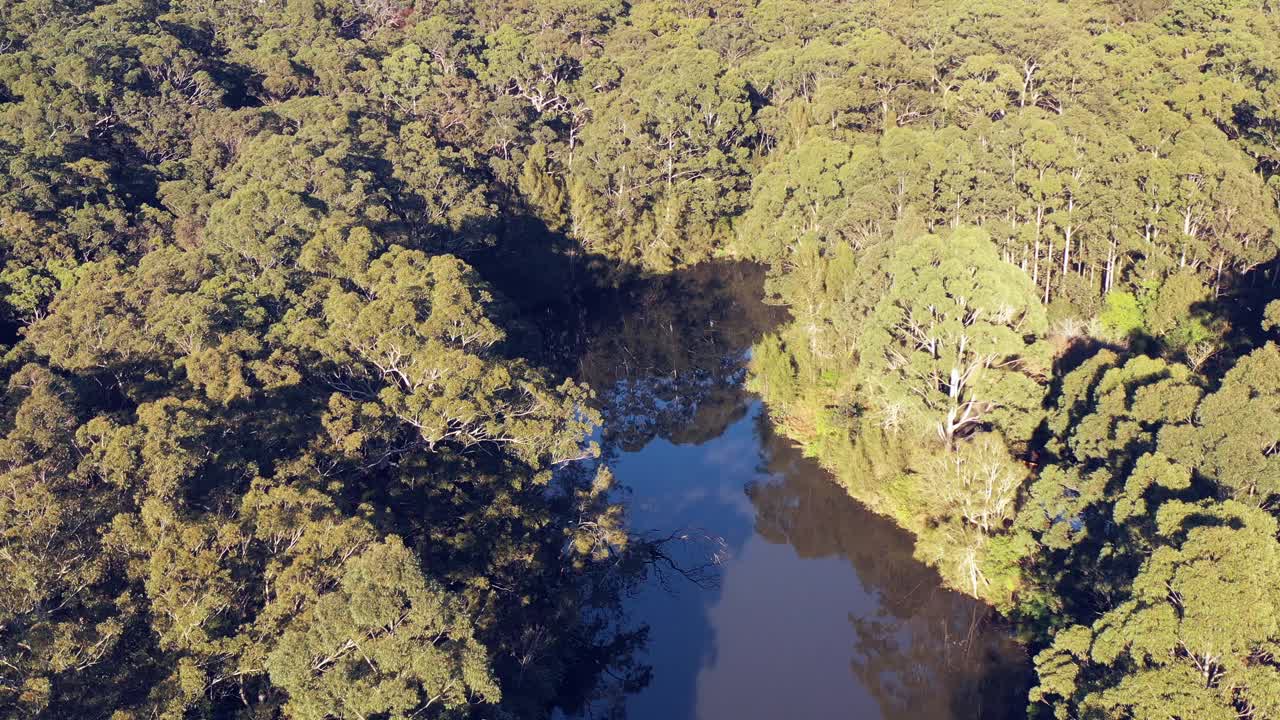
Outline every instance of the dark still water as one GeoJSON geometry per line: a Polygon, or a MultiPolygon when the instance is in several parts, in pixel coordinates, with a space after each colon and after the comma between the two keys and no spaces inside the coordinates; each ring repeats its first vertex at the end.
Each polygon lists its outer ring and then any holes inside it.
{"type": "Polygon", "coordinates": [[[743,388],[750,345],[780,318],[760,302],[760,275],[754,267],[705,266],[655,288],[640,286],[622,294],[616,311],[596,324],[579,362],[579,374],[597,387],[605,417],[604,448],[627,503],[630,527],[647,538],[673,538],[663,546],[672,564],[659,563],[623,608],[631,621],[648,626],[648,639],[636,659],[652,669],[648,685],[625,698],[626,717],[636,720],[739,720],[789,718],[893,718],[927,720],[1024,716],[1028,659],[982,604],[941,588],[936,574],[912,558],[912,537],[855,502],[822,470],[774,433],[763,407],[743,388]]]}
{"type": "Polygon", "coordinates": [[[986,718],[1020,716],[1026,701],[1021,679],[1026,657],[990,620],[989,612],[978,603],[940,588],[936,576],[911,558],[911,537],[855,503],[821,470],[771,435],[758,403],[714,440],[680,446],[659,438],[614,460],[616,476],[630,489],[630,515],[634,528],[723,538],[716,580],[697,585],[677,577],[647,584],[628,604],[633,617],[650,625],[649,644],[639,659],[654,668],[650,685],[627,700],[628,717],[713,720],[784,718],[986,718]]]}

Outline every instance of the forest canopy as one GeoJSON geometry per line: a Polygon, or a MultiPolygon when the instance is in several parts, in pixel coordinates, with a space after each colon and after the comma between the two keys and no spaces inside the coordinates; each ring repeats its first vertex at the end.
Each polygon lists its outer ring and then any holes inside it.
{"type": "MultiPolygon", "coordinates": [[[[1280,7],[1272,0],[949,0],[826,2],[784,0],[0,0],[0,715],[7,717],[196,718],[537,717],[582,710],[644,684],[633,654],[645,637],[617,609],[659,550],[630,531],[598,443],[645,434],[614,419],[588,382],[610,370],[553,358],[543,315],[576,319],[591,291],[713,260],[746,259],[767,266],[766,293],[790,318],[751,350],[749,381],[781,432],[823,463],[852,496],[917,535],[916,552],[953,587],[999,607],[1035,654],[1031,717],[1263,718],[1280,716],[1280,551],[1276,514],[1280,474],[1280,276],[1280,7]]],[[[739,376],[734,364],[713,369],[706,387],[659,387],[663,399],[705,392],[715,413],[715,389],[739,376]]],[[[698,363],[697,351],[675,348],[655,364],[698,363]]]]}

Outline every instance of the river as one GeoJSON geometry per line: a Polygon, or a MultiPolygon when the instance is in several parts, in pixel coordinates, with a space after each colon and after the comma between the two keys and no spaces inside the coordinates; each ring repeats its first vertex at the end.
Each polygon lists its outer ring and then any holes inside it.
{"type": "Polygon", "coordinates": [[[601,440],[634,533],[646,538],[667,538],[674,567],[659,565],[624,603],[627,617],[648,627],[648,639],[637,659],[651,669],[647,684],[624,698],[625,716],[634,720],[744,720],[786,718],[931,719],[1024,717],[1028,659],[988,607],[941,587],[937,575],[912,557],[912,536],[853,501],[828,474],[773,431],[764,407],[743,387],[751,345],[781,319],[777,310],[761,304],[760,271],[749,266],[720,264],[628,288],[595,314],[575,372],[597,390],[605,420],[601,440]]]}

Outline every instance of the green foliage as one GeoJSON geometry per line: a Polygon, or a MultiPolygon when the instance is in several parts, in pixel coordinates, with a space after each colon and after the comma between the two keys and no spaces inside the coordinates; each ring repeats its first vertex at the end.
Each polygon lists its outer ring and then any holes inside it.
{"type": "Polygon", "coordinates": [[[985,434],[973,438],[954,453],[945,453],[930,461],[926,475],[939,503],[946,507],[948,512],[985,533],[994,534],[1013,518],[1017,502],[1017,494],[1027,475],[1027,469],[1011,457],[1001,438],[994,434],[985,434]]]}
{"type": "Polygon", "coordinates": [[[970,439],[954,451],[919,461],[921,466],[915,473],[919,486],[914,504],[928,508],[929,518],[920,531],[918,554],[939,568],[944,578],[952,585],[999,605],[1007,604],[1020,583],[1018,566],[1026,544],[1026,536],[1007,535],[1003,532],[1014,518],[1021,489],[1028,475],[1027,468],[1010,455],[1002,438],[996,433],[986,433],[970,439]]]}
{"type": "Polygon", "coordinates": [[[500,691],[489,671],[485,648],[475,640],[469,621],[453,599],[423,577],[413,554],[394,536],[348,561],[337,588],[314,599],[310,610],[289,622],[277,649],[267,658],[266,666],[273,681],[290,694],[285,712],[303,718],[388,716],[405,718],[436,704],[455,714],[476,701],[496,702],[500,691]]]}
{"type": "Polygon", "coordinates": [[[1172,333],[1190,320],[1195,306],[1208,300],[1211,291],[1193,274],[1185,271],[1173,275],[1160,285],[1150,306],[1145,313],[1147,326],[1154,335],[1161,336],[1172,333]]]}
{"type": "MultiPolygon", "coordinates": [[[[690,262],[708,257],[712,248],[706,239],[714,238],[721,218],[741,210],[747,185],[748,139],[753,131],[746,83],[712,51],[683,45],[644,55],[638,65],[625,75],[617,92],[592,99],[593,122],[583,131],[581,155],[571,170],[608,199],[615,231],[624,231],[622,246],[612,238],[583,236],[581,240],[589,248],[648,266],[667,267],[674,261],[690,262]]],[[[574,213],[590,212],[579,206],[574,213]]]]}
{"type": "Polygon", "coordinates": [[[1238,361],[1217,390],[1204,396],[1186,368],[1139,356],[1117,367],[1118,356],[1103,351],[1066,377],[1050,425],[1059,438],[1049,445],[1057,454],[1030,489],[1030,501],[1017,518],[1043,546],[1032,575],[1059,604],[1057,621],[1077,626],[1059,631],[1056,641],[1035,658],[1040,682],[1030,698],[1053,709],[1054,716],[1199,717],[1264,716],[1276,702],[1274,670],[1264,659],[1276,632],[1266,598],[1271,596],[1278,550],[1274,517],[1264,509],[1273,493],[1265,447],[1274,447],[1270,422],[1243,420],[1266,417],[1274,390],[1264,389],[1276,349],[1271,344],[1238,361]],[[1091,584],[1091,597],[1071,590],[1091,584]]]}
{"type": "Polygon", "coordinates": [[[551,230],[563,230],[568,220],[566,209],[567,196],[561,182],[550,174],[545,146],[539,144],[532,147],[524,164],[519,180],[519,187],[526,200],[551,230]]]}
{"type": "Polygon", "coordinates": [[[1090,468],[1124,469],[1137,457],[1154,448],[1158,434],[1164,427],[1188,422],[1194,414],[1202,392],[1185,366],[1146,356],[1137,356],[1118,366],[1119,356],[1104,351],[1067,376],[1048,427],[1060,434],[1048,447],[1058,455],[1090,468]]]}
{"type": "Polygon", "coordinates": [[[815,239],[821,248],[844,243],[857,244],[856,227],[851,227],[861,196],[868,195],[858,180],[867,175],[874,160],[864,148],[857,148],[815,136],[806,140],[782,160],[768,165],[755,179],[750,210],[744,215],[738,229],[745,254],[761,260],[778,259],[796,254],[796,244],[815,239]]]}
{"type": "MultiPolygon", "coordinates": [[[[1060,717],[1270,717],[1280,708],[1273,669],[1279,350],[1228,324],[1245,292],[1274,284],[1280,233],[1280,58],[1275,6],[1256,0],[1067,0],[1055,3],[822,4],[587,0],[463,2],[28,2],[0,9],[0,373],[5,389],[0,418],[0,715],[20,717],[539,716],[603,690],[604,676],[627,672],[634,639],[608,623],[631,568],[625,519],[588,437],[601,419],[588,387],[538,365],[557,342],[518,323],[507,299],[550,266],[611,283],[728,254],[768,265],[766,293],[792,316],[756,346],[748,379],[779,424],[855,495],[918,535],[918,552],[954,586],[1029,617],[1041,683],[1031,699],[1060,717]],[[493,267],[514,256],[520,277],[504,283],[493,267]],[[1045,307],[1063,330],[1053,359],[1045,307]],[[1093,329],[1117,348],[1090,354],[1093,329]]],[[[729,417],[742,408],[718,401],[745,361],[711,363],[707,348],[658,348],[646,362],[674,372],[637,401],[729,417]],[[695,382],[687,366],[718,368],[695,382]]],[[[669,329],[732,313],[701,306],[648,319],[669,329]]],[[[609,438],[649,439],[611,408],[609,438]]],[[[1261,330],[1275,334],[1280,308],[1265,307],[1261,330]]],[[[598,359],[581,373],[617,379],[598,359]]]]}
{"type": "Polygon", "coordinates": [[[1196,411],[1193,423],[1162,430],[1161,444],[1171,455],[1215,484],[1222,495],[1250,505],[1270,506],[1280,491],[1280,460],[1274,452],[1280,437],[1277,431],[1277,422],[1280,418],[1280,351],[1275,344],[1270,343],[1238,360],[1224,378],[1216,391],[1206,396],[1196,411]]]}
{"type": "Polygon", "coordinates": [[[1041,392],[1039,382],[1046,371],[1047,349],[1041,341],[1048,327],[1045,314],[1030,282],[1016,267],[1003,263],[989,239],[980,231],[960,230],[948,236],[925,236],[901,247],[885,269],[892,279],[891,289],[876,306],[861,349],[863,384],[887,424],[920,435],[932,434],[949,446],[984,425],[998,428],[1013,442],[1026,441],[1037,423],[1041,392]]]}
{"type": "Polygon", "coordinates": [[[1107,294],[1104,301],[1104,309],[1099,316],[1099,320],[1110,336],[1116,339],[1125,340],[1138,337],[1145,331],[1144,314],[1137,298],[1133,293],[1122,291],[1114,291],[1107,294]]]}
{"type": "Polygon", "coordinates": [[[1169,503],[1161,506],[1155,517],[1162,543],[1141,566],[1133,580],[1132,596],[1100,617],[1090,628],[1078,627],[1059,634],[1052,647],[1035,658],[1042,682],[1031,698],[1058,707],[1057,716],[1098,714],[1110,717],[1237,717],[1240,711],[1265,713],[1277,703],[1275,668],[1257,661],[1276,640],[1278,624],[1271,597],[1280,567],[1280,545],[1276,540],[1276,520],[1267,513],[1232,502],[1217,504],[1169,503]]]}
{"type": "Polygon", "coordinates": [[[1274,333],[1280,329],[1280,301],[1273,301],[1265,305],[1262,323],[1262,330],[1274,333]]]}
{"type": "Polygon", "coordinates": [[[962,229],[944,236],[918,235],[881,260],[870,248],[859,255],[836,243],[825,258],[809,254],[827,240],[803,239],[794,252],[795,271],[773,283],[800,317],[779,336],[766,338],[753,353],[751,386],[763,394],[775,419],[813,455],[836,472],[851,494],[918,534],[920,557],[939,568],[948,583],[997,603],[1007,603],[1020,585],[1019,555],[1028,548],[1025,535],[1006,537],[1028,472],[1008,451],[1008,444],[1025,444],[1041,419],[1042,380],[1047,373],[1046,318],[1034,288],[1019,268],[1002,262],[989,239],[980,230],[962,229]],[[853,315],[860,306],[864,318],[832,316],[832,310],[853,315]],[[809,263],[821,274],[807,279],[809,263]]]}
{"type": "MultiPolygon", "coordinates": [[[[420,716],[539,713],[566,699],[559,678],[573,676],[580,696],[601,692],[605,668],[629,683],[631,639],[621,625],[605,623],[630,570],[616,562],[630,541],[621,509],[611,502],[608,471],[597,471],[587,435],[598,420],[589,391],[528,363],[505,329],[510,317],[503,297],[458,256],[497,242],[496,155],[501,121],[471,109],[485,93],[473,17],[385,3],[160,8],[122,1],[89,9],[21,6],[6,14],[0,44],[17,51],[0,59],[0,151],[6,167],[0,226],[5,329],[22,326],[5,377],[0,553],[6,559],[0,664],[0,714],[25,717],[420,716]],[[511,667],[516,645],[539,636],[541,676],[511,667]]],[[[551,152],[517,153],[550,170],[562,144],[551,138],[551,152]]],[[[541,213],[557,204],[531,191],[541,213]]]]}

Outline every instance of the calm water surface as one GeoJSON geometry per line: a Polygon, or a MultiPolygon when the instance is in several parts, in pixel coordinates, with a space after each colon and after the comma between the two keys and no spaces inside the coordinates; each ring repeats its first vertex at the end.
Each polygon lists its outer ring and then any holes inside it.
{"type": "Polygon", "coordinates": [[[912,558],[912,537],[853,501],[828,475],[774,433],[762,405],[743,388],[750,346],[780,318],[761,304],[758,270],[720,265],[656,287],[632,289],[592,333],[577,373],[598,389],[605,418],[603,445],[621,487],[632,528],[651,537],[688,538],[669,543],[672,557],[694,580],[672,570],[653,574],[626,603],[629,618],[650,628],[648,641],[639,659],[653,669],[648,685],[625,699],[626,716],[634,720],[741,720],[787,718],[893,718],[927,720],[1016,717],[1024,715],[1027,659],[983,605],[940,587],[937,575],[912,558]]]}

